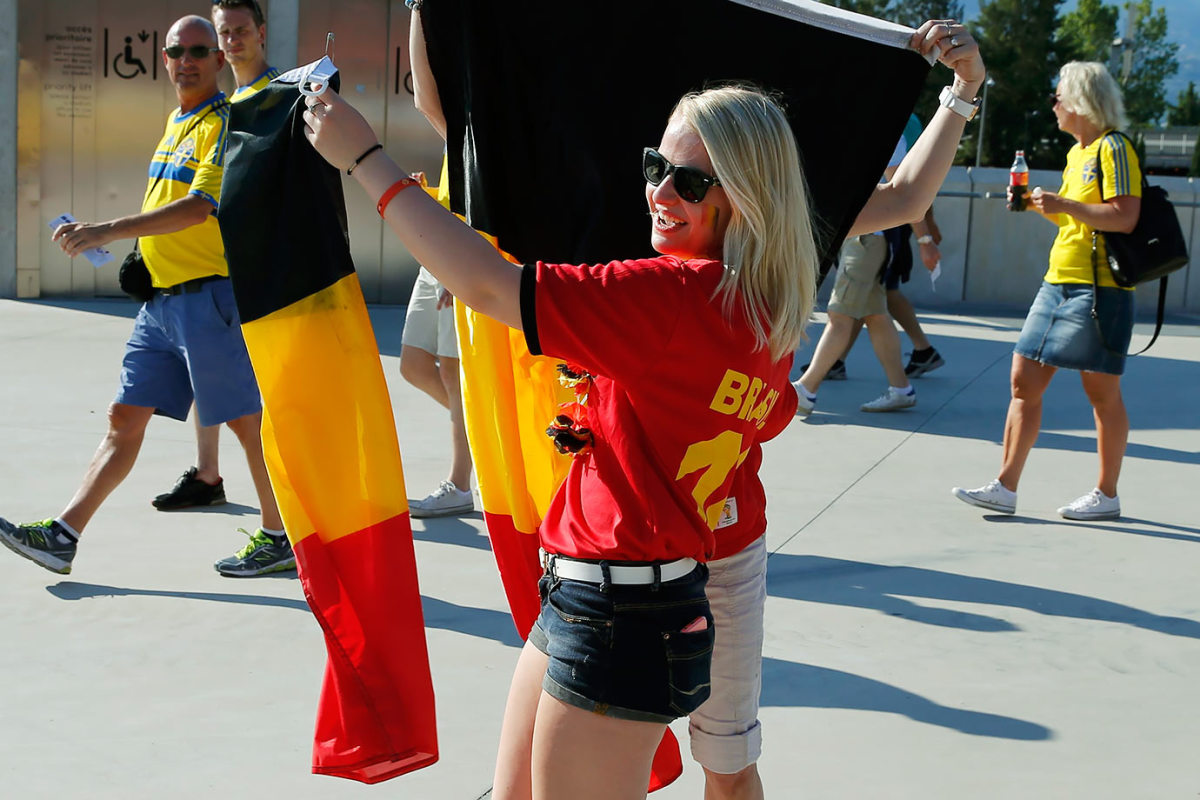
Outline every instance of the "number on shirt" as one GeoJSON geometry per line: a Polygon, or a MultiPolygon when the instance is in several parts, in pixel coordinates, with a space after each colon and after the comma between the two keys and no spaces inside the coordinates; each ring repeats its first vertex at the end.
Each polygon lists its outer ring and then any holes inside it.
{"type": "Polygon", "coordinates": [[[694,443],[688,448],[681,463],[676,480],[698,471],[702,472],[692,492],[698,511],[707,521],[710,528],[716,529],[726,497],[712,498],[713,494],[723,485],[731,472],[744,461],[750,450],[741,451],[742,434],[728,429],[712,439],[694,443]]]}

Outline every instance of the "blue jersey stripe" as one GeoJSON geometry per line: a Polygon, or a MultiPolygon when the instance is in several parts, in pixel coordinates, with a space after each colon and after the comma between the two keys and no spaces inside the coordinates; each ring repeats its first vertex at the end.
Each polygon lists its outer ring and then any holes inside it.
{"type": "Polygon", "coordinates": [[[177,167],[172,163],[165,161],[156,161],[151,164],[148,177],[152,180],[160,179],[176,181],[190,186],[195,177],[195,169],[186,165],[177,167]]]}

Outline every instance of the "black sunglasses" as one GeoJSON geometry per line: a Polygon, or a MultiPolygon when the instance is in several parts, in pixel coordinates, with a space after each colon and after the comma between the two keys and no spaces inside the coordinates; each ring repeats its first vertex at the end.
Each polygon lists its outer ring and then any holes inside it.
{"type": "Polygon", "coordinates": [[[1052,108],[1056,105],[1061,102],[1061,98],[1055,93],[1050,93],[1048,99],[1052,108]]]}
{"type": "Polygon", "coordinates": [[[180,59],[186,53],[196,60],[207,58],[212,53],[218,52],[219,48],[213,48],[203,45],[195,45],[187,47],[180,45],[172,45],[163,48],[163,52],[171,59],[180,59]]]}
{"type": "Polygon", "coordinates": [[[652,185],[657,186],[668,176],[672,177],[674,189],[680,198],[690,203],[700,203],[710,187],[721,186],[719,179],[697,168],[672,164],[653,148],[646,147],[643,151],[643,173],[646,181],[652,185]]]}

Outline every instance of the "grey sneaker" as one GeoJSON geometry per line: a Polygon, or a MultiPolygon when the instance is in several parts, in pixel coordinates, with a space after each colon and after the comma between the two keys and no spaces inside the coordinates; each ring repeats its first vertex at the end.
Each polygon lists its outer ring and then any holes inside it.
{"type": "Polygon", "coordinates": [[[808,399],[800,385],[799,381],[793,381],[792,385],[797,394],[798,399],[797,416],[809,416],[815,408],[816,399],[808,399]]]}
{"type": "Polygon", "coordinates": [[[471,513],[474,509],[474,500],[471,491],[461,491],[450,480],[443,480],[436,490],[423,499],[409,501],[410,517],[415,518],[428,518],[461,515],[471,513]]]}
{"type": "Polygon", "coordinates": [[[48,570],[60,574],[70,574],[72,562],[77,550],[77,539],[58,523],[52,519],[20,525],[15,525],[0,517],[0,541],[12,551],[34,562],[48,570]]]}
{"type": "Polygon", "coordinates": [[[997,478],[984,486],[974,489],[952,488],[952,494],[959,499],[971,505],[1006,514],[1015,514],[1017,494],[1003,486],[997,478]]]}
{"type": "Polygon", "coordinates": [[[261,528],[252,533],[240,528],[238,530],[249,537],[249,541],[244,548],[232,556],[214,562],[214,569],[221,574],[230,577],[251,577],[271,573],[295,569],[296,559],[289,541],[284,537],[279,541],[263,532],[261,528]]]}
{"type": "Polygon", "coordinates": [[[1073,520],[1100,520],[1117,519],[1121,515],[1119,498],[1117,496],[1109,497],[1104,494],[1097,488],[1073,501],[1069,504],[1056,510],[1063,518],[1073,520]]]}
{"type": "Polygon", "coordinates": [[[897,391],[890,386],[882,395],[874,400],[860,406],[860,410],[866,412],[887,412],[905,409],[915,406],[917,401],[915,389],[909,387],[909,392],[897,391]]]}

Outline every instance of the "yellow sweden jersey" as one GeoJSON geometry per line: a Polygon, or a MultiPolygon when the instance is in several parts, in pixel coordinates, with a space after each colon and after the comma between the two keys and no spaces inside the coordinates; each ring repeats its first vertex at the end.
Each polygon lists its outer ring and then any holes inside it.
{"type": "MultiPolygon", "coordinates": [[[[1126,195],[1141,197],[1142,176],[1135,151],[1127,138],[1108,131],[1085,148],[1077,144],[1069,151],[1060,194],[1064,197],[1084,203],[1102,203],[1097,174],[1103,173],[1103,199],[1126,195]],[[1099,156],[1101,169],[1096,169],[1099,156]]],[[[1093,280],[1092,253],[1092,227],[1064,213],[1057,237],[1050,252],[1049,267],[1044,279],[1048,283],[1092,284],[1093,280]]],[[[1102,236],[1098,241],[1099,286],[1116,287],[1108,266],[1102,236]]]]}
{"type": "Polygon", "coordinates": [[[230,97],[231,102],[239,102],[252,96],[262,89],[272,80],[280,74],[279,69],[272,67],[268,67],[266,71],[259,76],[251,83],[237,88],[230,97]]]}
{"type": "Polygon", "coordinates": [[[173,233],[140,237],[140,247],[155,286],[164,287],[207,276],[229,274],[215,211],[219,202],[225,152],[229,103],[222,92],[186,114],[173,113],[168,119],[164,135],[151,161],[147,189],[142,206],[142,212],[153,210],[190,195],[196,195],[212,203],[213,212],[201,223],[173,233]]]}

